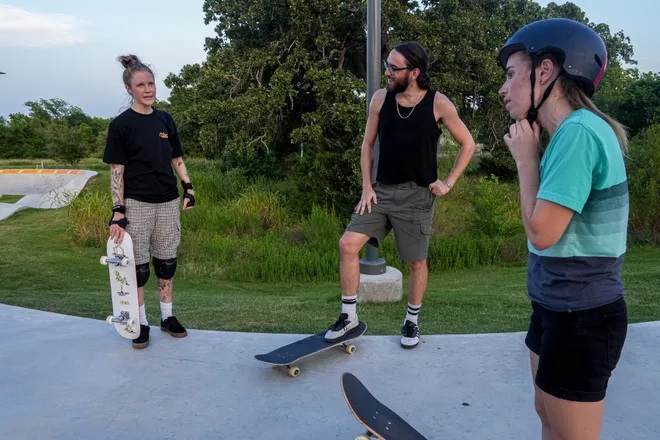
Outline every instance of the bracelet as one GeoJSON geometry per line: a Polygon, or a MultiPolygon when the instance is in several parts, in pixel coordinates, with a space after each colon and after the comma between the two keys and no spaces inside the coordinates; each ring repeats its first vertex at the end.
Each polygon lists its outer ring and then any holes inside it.
{"type": "Polygon", "coordinates": [[[114,205],[112,208],[112,212],[114,213],[118,213],[125,214],[126,210],[126,209],[125,205],[117,204],[119,205],[114,205]]]}
{"type": "Polygon", "coordinates": [[[444,181],[444,182],[446,186],[450,189],[451,189],[453,185],[447,180],[444,181]]]}
{"type": "Polygon", "coordinates": [[[191,182],[187,182],[181,181],[182,188],[185,190],[193,190],[193,186],[191,182]]]}

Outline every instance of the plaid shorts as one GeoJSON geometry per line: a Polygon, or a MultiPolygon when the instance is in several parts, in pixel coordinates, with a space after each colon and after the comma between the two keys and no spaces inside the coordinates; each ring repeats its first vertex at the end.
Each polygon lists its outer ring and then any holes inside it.
{"type": "Polygon", "coordinates": [[[150,252],[155,257],[161,259],[170,259],[176,257],[180,239],[180,197],[171,201],[162,203],[148,203],[130,199],[125,199],[126,211],[126,216],[129,222],[126,229],[133,241],[134,247],[134,256],[136,265],[148,263],[150,259],[150,252]]]}

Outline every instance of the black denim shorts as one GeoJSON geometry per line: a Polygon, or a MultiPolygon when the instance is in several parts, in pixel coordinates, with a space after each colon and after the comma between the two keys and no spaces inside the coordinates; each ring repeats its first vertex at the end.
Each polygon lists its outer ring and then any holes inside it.
{"type": "Polygon", "coordinates": [[[528,348],[539,356],[539,365],[536,377],[536,384],[541,390],[558,398],[574,401],[591,402],[601,401],[605,398],[608,381],[619,360],[627,334],[628,316],[626,303],[622,295],[618,300],[596,308],[578,311],[558,312],[549,310],[532,301],[533,310],[525,342],[528,348]]]}

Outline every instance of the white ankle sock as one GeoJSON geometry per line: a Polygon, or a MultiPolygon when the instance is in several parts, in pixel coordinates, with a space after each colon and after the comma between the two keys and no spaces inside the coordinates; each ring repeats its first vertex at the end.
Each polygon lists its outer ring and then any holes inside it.
{"type": "Polygon", "coordinates": [[[352,321],[356,319],[356,310],[357,294],[349,296],[342,295],[342,313],[346,313],[348,316],[348,320],[352,321]]]}
{"type": "Polygon", "coordinates": [[[164,320],[172,316],[172,303],[168,303],[160,302],[160,306],[161,310],[162,320],[164,320]]]}
{"type": "Polygon", "coordinates": [[[408,307],[406,316],[404,322],[405,324],[405,320],[408,320],[416,324],[418,324],[418,318],[419,312],[421,308],[421,303],[418,305],[414,305],[409,302],[408,303],[408,307]]]}
{"type": "Polygon", "coordinates": [[[144,304],[139,307],[140,323],[142,325],[148,326],[149,325],[147,320],[146,315],[145,305],[144,304]]]}

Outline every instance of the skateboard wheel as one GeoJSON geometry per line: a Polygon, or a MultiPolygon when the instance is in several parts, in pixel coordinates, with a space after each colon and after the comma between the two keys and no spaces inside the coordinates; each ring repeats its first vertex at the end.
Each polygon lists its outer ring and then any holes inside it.
{"type": "Polygon", "coordinates": [[[108,324],[112,324],[112,322],[113,316],[108,316],[106,319],[106,323],[108,324]]]}
{"type": "Polygon", "coordinates": [[[355,440],[371,440],[371,436],[363,435],[357,436],[355,440]]]}
{"type": "Polygon", "coordinates": [[[300,373],[300,369],[297,367],[291,367],[288,372],[288,374],[292,377],[297,377],[300,373]]]}
{"type": "Polygon", "coordinates": [[[134,318],[129,319],[126,323],[127,325],[131,327],[135,326],[136,322],[134,318]]]}
{"type": "Polygon", "coordinates": [[[356,350],[356,346],[351,344],[352,345],[348,345],[345,347],[345,351],[349,354],[353,354],[356,350]]]}
{"type": "Polygon", "coordinates": [[[120,265],[123,267],[125,267],[129,265],[129,258],[127,257],[122,257],[120,261],[120,265]]]}
{"type": "Polygon", "coordinates": [[[105,265],[109,264],[107,262],[107,256],[102,256],[100,259],[100,264],[105,265]]]}

